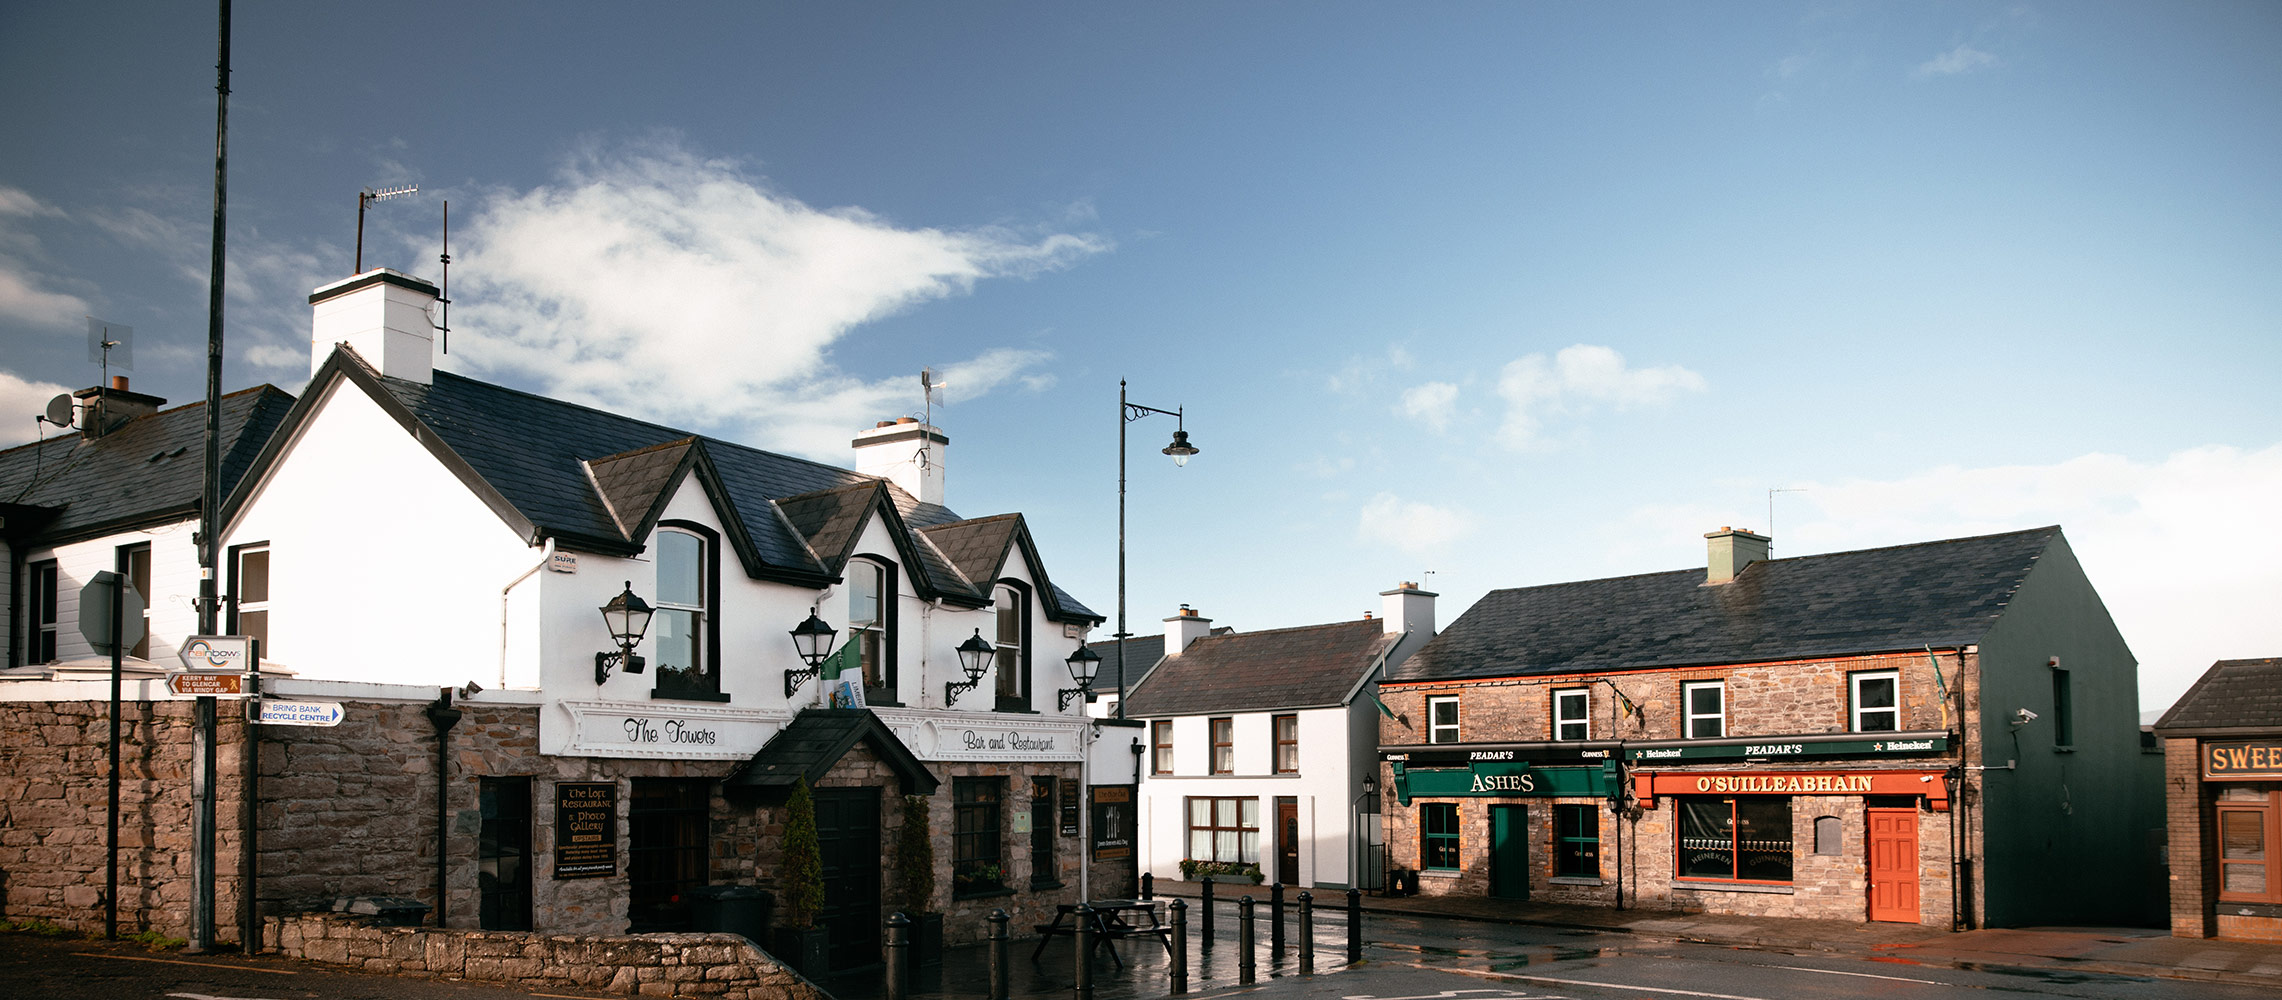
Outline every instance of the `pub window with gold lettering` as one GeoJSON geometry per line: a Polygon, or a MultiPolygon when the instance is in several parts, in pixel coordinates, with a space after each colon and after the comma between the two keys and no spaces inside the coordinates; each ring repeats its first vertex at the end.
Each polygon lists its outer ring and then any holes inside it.
{"type": "Polygon", "coordinates": [[[1793,848],[1790,798],[1769,796],[1691,797],[1677,799],[1681,831],[1676,869],[1680,878],[1743,882],[1788,883],[1792,880],[1793,848]]]}

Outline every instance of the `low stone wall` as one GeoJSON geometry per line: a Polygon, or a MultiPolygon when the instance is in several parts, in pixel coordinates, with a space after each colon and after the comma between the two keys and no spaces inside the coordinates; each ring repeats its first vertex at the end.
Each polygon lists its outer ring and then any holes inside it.
{"type": "Polygon", "coordinates": [[[831,1000],[830,996],[774,960],[742,936],[730,934],[654,934],[635,936],[582,936],[521,932],[374,926],[368,918],[326,913],[266,918],[263,937],[269,949],[291,957],[378,973],[518,984],[525,987],[573,988],[649,997],[702,997],[729,1000],[831,1000]]]}

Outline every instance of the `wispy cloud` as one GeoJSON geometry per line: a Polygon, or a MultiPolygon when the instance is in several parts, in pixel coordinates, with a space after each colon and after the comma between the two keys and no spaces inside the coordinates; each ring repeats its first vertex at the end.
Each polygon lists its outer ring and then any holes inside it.
{"type": "Polygon", "coordinates": [[[1421,421],[1439,432],[1446,429],[1455,413],[1455,403],[1460,388],[1453,383],[1435,381],[1418,385],[1404,391],[1396,408],[1397,413],[1421,421]]]}
{"type": "Polygon", "coordinates": [[[1947,51],[1939,54],[1912,69],[1912,75],[1919,78],[1962,75],[1998,65],[1999,61],[1995,55],[1973,47],[1970,43],[1960,43],[1947,51]]]}
{"type": "Polygon", "coordinates": [[[0,447],[11,446],[36,439],[39,428],[31,421],[32,416],[43,413],[49,400],[59,394],[69,391],[62,385],[47,382],[26,380],[12,372],[0,369],[0,418],[0,447]]]}
{"type": "MultiPolygon", "coordinates": [[[[469,276],[454,291],[455,358],[484,373],[537,381],[539,391],[681,425],[729,433],[761,445],[836,456],[850,431],[912,396],[908,376],[868,383],[836,365],[832,352],[859,326],[932,300],[963,294],[985,279],[1034,277],[1108,250],[1106,239],[1089,234],[988,227],[960,230],[901,227],[859,208],[818,209],[773,189],[732,161],[704,158],[667,139],[625,150],[587,150],[562,170],[556,182],[527,191],[494,193],[472,214],[455,257],[469,276]]],[[[1001,347],[943,368],[953,398],[971,398],[1008,385],[1038,386],[1042,352],[1001,347]]]]}
{"type": "Polygon", "coordinates": [[[1376,495],[1361,508],[1358,523],[1358,534],[1363,540],[1392,546],[1410,553],[1428,553],[1438,551],[1468,534],[1473,529],[1474,519],[1471,514],[1459,508],[1405,500],[1391,493],[1383,492],[1376,495]]]}
{"type": "Polygon", "coordinates": [[[53,289],[56,281],[33,263],[44,258],[39,240],[22,226],[23,220],[66,217],[63,211],[18,188],[0,186],[0,317],[50,329],[64,329],[80,324],[84,315],[92,311],[82,297],[53,289]]]}
{"type": "Polygon", "coordinates": [[[1498,391],[1509,407],[1497,438],[1508,448],[1522,451],[1543,446],[1542,430],[1547,417],[1559,414],[1578,414],[1602,407],[1623,411],[1634,407],[1663,404],[1684,393],[1704,391],[1706,382],[1699,374],[1680,366],[1629,368],[1621,354],[1608,346],[1578,344],[1561,350],[1551,357],[1534,353],[1507,364],[1500,376],[1498,391]]]}

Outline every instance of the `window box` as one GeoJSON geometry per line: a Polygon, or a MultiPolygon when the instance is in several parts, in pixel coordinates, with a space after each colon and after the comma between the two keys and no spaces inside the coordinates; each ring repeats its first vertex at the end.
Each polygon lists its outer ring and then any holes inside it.
{"type": "Polygon", "coordinates": [[[1183,859],[1180,863],[1180,869],[1185,880],[1226,883],[1261,884],[1264,880],[1264,872],[1259,864],[1248,862],[1223,862],[1183,859]]]}

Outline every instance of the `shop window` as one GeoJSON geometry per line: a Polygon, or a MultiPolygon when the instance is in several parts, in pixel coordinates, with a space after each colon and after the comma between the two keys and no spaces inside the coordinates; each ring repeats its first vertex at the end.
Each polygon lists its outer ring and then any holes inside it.
{"type": "Polygon", "coordinates": [[[629,834],[628,862],[631,933],[688,930],[691,924],[690,890],[708,884],[708,859],[710,783],[701,779],[634,778],[628,816],[629,834]]]}
{"type": "Polygon", "coordinates": [[[1215,718],[1210,720],[1209,727],[1212,742],[1210,768],[1211,774],[1232,774],[1234,770],[1233,733],[1233,720],[1229,718],[1215,718]]]}
{"type": "Polygon", "coordinates": [[[1814,822],[1814,854],[1822,856],[1840,856],[1843,852],[1841,820],[1834,816],[1818,816],[1814,822]]]}
{"type": "Polygon", "coordinates": [[[30,573],[33,625],[28,662],[34,664],[50,663],[57,659],[58,625],[58,564],[54,559],[31,564],[30,573]]]}
{"type": "Polygon", "coordinates": [[[1151,722],[1153,773],[1169,775],[1173,773],[1173,725],[1171,720],[1156,720],[1151,722]]]}
{"type": "Polygon", "coordinates": [[[1460,831],[1457,806],[1451,803],[1423,803],[1419,815],[1421,832],[1420,865],[1421,870],[1457,872],[1460,868],[1460,831]]]}
{"type": "Polygon", "coordinates": [[[2248,788],[2228,788],[2223,792],[2215,813],[2218,852],[2219,899],[2223,902],[2282,904],[2282,882],[2272,870],[2271,849],[2282,837],[2282,792],[2262,792],[2248,788]]]}
{"type": "Polygon", "coordinates": [[[1595,878],[1600,876],[1598,824],[1599,807],[1586,804],[1557,804],[1554,808],[1555,832],[1554,855],[1556,877],[1595,878]]]}
{"type": "Polygon", "coordinates": [[[530,864],[532,810],[530,777],[485,777],[480,780],[479,796],[481,819],[478,860],[479,900],[479,926],[484,930],[532,930],[532,878],[530,864]]]}
{"type": "Polygon", "coordinates": [[[1260,827],[1260,804],[1257,798],[1215,797],[1192,797],[1187,799],[1189,858],[1200,861],[1255,863],[1259,861],[1260,827]]]}
{"type": "Polygon", "coordinates": [[[1279,715],[1272,718],[1274,741],[1274,770],[1278,773],[1297,773],[1299,769],[1299,754],[1298,749],[1299,731],[1297,715],[1279,715]]]}
{"type": "Polygon", "coordinates": [[[272,656],[269,641],[269,613],[271,550],[266,544],[233,547],[230,585],[232,623],[228,626],[232,634],[246,636],[256,641],[255,652],[264,660],[272,656]]]}
{"type": "Polygon", "coordinates": [[[2072,699],[2070,670],[2054,668],[2049,671],[2052,679],[2052,719],[2055,747],[2066,748],[2073,746],[2072,699]]]}
{"type": "Polygon", "coordinates": [[[1459,698],[1455,696],[1439,696],[1427,698],[1429,722],[1429,743],[1456,743],[1460,740],[1459,717],[1459,698]]]}
{"type": "Polygon", "coordinates": [[[1771,797],[1678,798],[1681,835],[1677,869],[1681,878],[1788,884],[1792,878],[1793,849],[1790,799],[1771,797]]]}
{"type": "Polygon", "coordinates": [[[868,558],[850,560],[844,571],[849,591],[848,642],[856,646],[867,703],[896,704],[895,629],[895,609],[894,574],[890,565],[868,558]]]}
{"type": "Polygon", "coordinates": [[[997,777],[954,777],[953,887],[955,896],[972,896],[998,892],[1005,887],[1004,850],[1001,828],[1001,805],[1005,779],[997,777]]]}
{"type": "Polygon", "coordinates": [[[1899,676],[1897,671],[1850,673],[1851,729],[1857,732],[1891,732],[1900,730],[1899,676]]]}
{"type": "Polygon", "coordinates": [[[649,633],[656,662],[656,696],[710,698],[720,694],[720,679],[712,642],[715,570],[711,539],[688,525],[658,529],[654,539],[657,585],[656,608],[649,633]]]}
{"type": "Polygon", "coordinates": [[[1031,693],[1027,594],[1019,586],[1010,582],[1000,584],[994,591],[996,629],[994,642],[996,709],[1003,711],[1030,711],[1031,693]]]}
{"type": "Polygon", "coordinates": [[[1553,691],[1554,723],[1554,740],[1585,740],[1590,738],[1590,688],[1566,688],[1553,691]]]}
{"type": "Polygon", "coordinates": [[[126,655],[147,660],[150,656],[152,638],[148,627],[152,596],[152,550],[148,543],[124,547],[120,551],[120,570],[130,585],[143,600],[143,636],[127,651],[126,655]]]}
{"type": "Polygon", "coordinates": [[[1724,681],[1689,682],[1683,685],[1683,702],[1685,706],[1685,736],[1690,739],[1717,738],[1724,735],[1724,681]]]}
{"type": "Polygon", "coordinates": [[[1057,781],[1053,775],[1032,776],[1031,827],[1031,887],[1046,888],[1059,885],[1055,851],[1056,826],[1055,799],[1057,781]]]}

